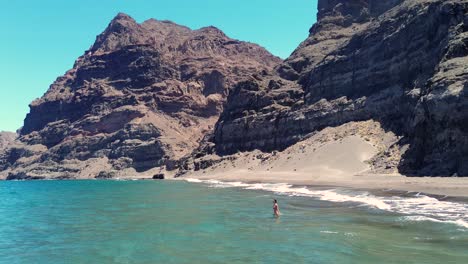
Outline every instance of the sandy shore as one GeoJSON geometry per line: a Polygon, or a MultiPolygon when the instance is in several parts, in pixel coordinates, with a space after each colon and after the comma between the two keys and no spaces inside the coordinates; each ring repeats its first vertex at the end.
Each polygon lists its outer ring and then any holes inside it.
{"type": "Polygon", "coordinates": [[[468,197],[468,178],[417,177],[417,178],[398,175],[358,175],[339,177],[317,177],[300,173],[288,172],[281,173],[275,172],[255,172],[239,170],[237,171],[231,171],[221,174],[215,174],[207,173],[203,175],[197,174],[188,175],[185,177],[201,179],[212,179],[224,181],[239,181],[249,183],[288,183],[294,185],[319,186],[323,186],[346,187],[360,189],[387,190],[419,192],[429,194],[456,197],[468,197]]]}
{"type": "MultiPolygon", "coordinates": [[[[240,181],[248,183],[287,183],[295,185],[326,186],[333,186],[366,189],[420,192],[429,194],[462,197],[468,197],[468,177],[407,177],[398,174],[396,170],[388,171],[384,174],[371,169],[371,160],[390,144],[396,140],[395,136],[382,130],[376,122],[362,122],[325,130],[280,152],[268,153],[262,153],[258,151],[237,154],[228,159],[214,156],[204,158],[211,161],[215,160],[214,165],[210,166],[205,169],[189,173],[183,177],[202,179],[213,179],[227,181],[240,181]]],[[[398,157],[391,157],[383,163],[391,165],[393,158],[398,161],[398,157]]]]}

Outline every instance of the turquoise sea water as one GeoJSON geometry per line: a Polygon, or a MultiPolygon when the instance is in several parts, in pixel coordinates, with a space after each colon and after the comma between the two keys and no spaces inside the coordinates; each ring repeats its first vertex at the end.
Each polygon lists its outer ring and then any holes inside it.
{"type": "Polygon", "coordinates": [[[0,263],[468,263],[468,229],[466,225],[468,207],[466,201],[442,201],[422,195],[371,194],[367,192],[328,188],[297,187],[285,185],[250,185],[238,183],[167,181],[31,181],[27,182],[0,182],[0,263]],[[278,219],[272,217],[272,198],[277,198],[283,215],[278,219]]]}

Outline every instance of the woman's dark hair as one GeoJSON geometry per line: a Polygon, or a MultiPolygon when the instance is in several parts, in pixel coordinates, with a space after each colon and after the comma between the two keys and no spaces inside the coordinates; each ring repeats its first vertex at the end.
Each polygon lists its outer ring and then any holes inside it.
{"type": "Polygon", "coordinates": [[[274,203],[277,203],[277,201],[278,200],[274,199],[274,203]]]}

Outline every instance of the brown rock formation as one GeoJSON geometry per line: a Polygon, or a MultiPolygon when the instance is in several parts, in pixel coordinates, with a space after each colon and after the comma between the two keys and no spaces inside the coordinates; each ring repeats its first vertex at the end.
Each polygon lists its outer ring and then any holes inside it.
{"type": "Polygon", "coordinates": [[[369,161],[374,172],[399,172],[407,175],[468,176],[468,0],[319,0],[318,22],[310,29],[310,36],[282,63],[259,46],[230,39],[214,27],[193,30],[165,21],[149,20],[139,24],[125,14],[119,14],[85,54],[76,61],[74,68],[58,79],[44,96],[32,103],[19,141],[9,147],[0,164],[9,178],[68,177],[99,177],[104,178],[141,173],[149,177],[161,174],[156,168],[163,166],[174,168],[179,164],[183,171],[210,167],[220,160],[229,160],[234,153],[257,150],[268,152],[285,149],[327,127],[339,127],[344,130],[353,128],[352,124],[373,124],[384,132],[391,132],[392,139],[379,147],[379,153],[369,161]],[[217,160],[210,160],[209,156],[217,156],[217,160]]]}
{"type": "Polygon", "coordinates": [[[366,0],[355,1],[333,0],[320,0],[319,5],[318,22],[310,29],[310,35],[289,58],[277,68],[278,76],[247,80],[237,85],[229,96],[227,104],[212,138],[200,148],[199,153],[214,151],[221,155],[257,149],[264,151],[281,150],[303,139],[309,134],[327,127],[341,125],[353,121],[376,120],[387,130],[399,135],[401,139],[389,151],[396,147],[406,151],[398,165],[399,172],[409,175],[468,175],[468,100],[467,96],[468,74],[468,1],[458,0],[424,0],[388,1],[366,0]]]}
{"type": "Polygon", "coordinates": [[[148,170],[165,165],[171,166],[177,159],[191,152],[198,144],[203,135],[213,127],[221,112],[230,86],[255,74],[268,74],[281,60],[257,45],[231,39],[217,28],[209,27],[193,30],[169,21],[148,20],[140,24],[127,15],[118,14],[87,52],[76,61],[74,67],[54,82],[44,96],[32,102],[17,145],[9,150],[4,161],[9,179],[38,177],[54,178],[58,177],[83,178],[99,176],[101,170],[111,171],[116,170],[137,174],[147,172],[151,176],[155,174],[148,170]]]}

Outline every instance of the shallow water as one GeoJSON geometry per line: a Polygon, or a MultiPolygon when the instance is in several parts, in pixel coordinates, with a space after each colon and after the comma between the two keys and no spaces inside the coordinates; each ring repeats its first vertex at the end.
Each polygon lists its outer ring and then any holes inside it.
{"type": "Polygon", "coordinates": [[[250,185],[242,183],[224,183],[213,181],[193,183],[182,181],[30,181],[26,182],[0,182],[0,263],[468,263],[468,251],[467,204],[460,201],[442,201],[422,195],[385,196],[343,189],[308,188],[285,185],[250,185]],[[278,219],[272,217],[272,198],[277,198],[283,215],[278,219]]]}

